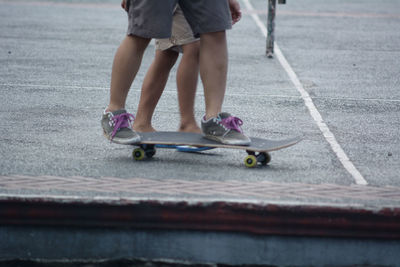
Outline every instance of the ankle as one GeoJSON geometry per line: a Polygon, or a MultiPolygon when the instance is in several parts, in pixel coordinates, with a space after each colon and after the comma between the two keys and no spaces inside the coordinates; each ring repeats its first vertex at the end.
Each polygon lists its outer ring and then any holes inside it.
{"type": "Polygon", "coordinates": [[[121,106],[109,104],[105,110],[107,112],[116,112],[114,111],[125,109],[125,107],[123,106],[121,106]]]}
{"type": "Polygon", "coordinates": [[[203,120],[207,120],[206,121],[212,118],[217,118],[219,115],[220,111],[215,111],[217,112],[206,112],[206,113],[203,118],[205,119],[203,120]]]}

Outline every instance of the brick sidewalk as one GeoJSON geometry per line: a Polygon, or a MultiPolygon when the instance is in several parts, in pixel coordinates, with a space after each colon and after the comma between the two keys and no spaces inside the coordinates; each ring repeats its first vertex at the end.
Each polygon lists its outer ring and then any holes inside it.
{"type": "Polygon", "coordinates": [[[400,202],[400,188],[387,186],[381,187],[353,185],[347,186],[332,184],[279,183],[266,181],[252,182],[234,180],[222,181],[203,180],[193,181],[170,179],[119,178],[113,177],[103,177],[99,178],[83,177],[32,176],[14,175],[12,176],[0,176],[0,193],[7,195],[14,195],[24,197],[24,195],[37,195],[45,198],[49,196],[90,196],[96,197],[113,196],[128,198],[143,198],[158,199],[173,198],[178,200],[183,199],[210,199],[242,202],[248,200],[259,202],[277,201],[284,202],[293,201],[301,203],[325,203],[361,206],[365,205],[382,206],[397,206],[400,202]]]}

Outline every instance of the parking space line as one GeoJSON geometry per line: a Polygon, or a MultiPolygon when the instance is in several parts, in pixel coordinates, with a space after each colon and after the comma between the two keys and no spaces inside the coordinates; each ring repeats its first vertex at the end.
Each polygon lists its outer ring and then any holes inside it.
{"type": "MultiPolygon", "coordinates": [[[[110,87],[98,86],[63,85],[39,84],[35,84],[13,83],[0,83],[0,87],[4,86],[15,87],[30,87],[48,89],[48,88],[69,89],[79,90],[83,89],[92,90],[101,90],[108,91],[110,87]]],[[[357,102],[385,102],[392,103],[390,102],[396,103],[400,102],[400,99],[371,98],[346,98],[340,97],[322,96],[318,97],[314,96],[313,99],[328,100],[356,101],[357,102]]],[[[246,96],[255,97],[266,96],[275,98],[279,98],[302,99],[302,97],[297,95],[273,94],[260,94],[256,93],[256,94],[247,93],[246,96]]],[[[172,94],[176,94],[176,89],[165,89],[163,93],[172,94]]],[[[225,95],[228,96],[243,96],[243,93],[231,93],[227,91],[225,95]]],[[[204,96],[204,92],[199,91],[195,94],[199,96],[204,96]]],[[[283,89],[287,90],[292,88],[284,88],[283,89]]]]}
{"type": "MultiPolygon", "coordinates": [[[[315,121],[326,140],[330,145],[332,149],[343,166],[351,175],[354,179],[356,184],[361,185],[366,185],[368,184],[362,175],[354,165],[348,157],[325,122],[322,117],[318,110],[314,104],[312,98],[304,88],[297,75],[286,59],[276,42],[274,48],[276,57],[288,75],[290,79],[300,94],[303,99],[305,104],[308,109],[311,116],[315,121]]],[[[243,0],[252,17],[256,24],[260,29],[265,37],[267,36],[267,30],[265,25],[261,21],[259,17],[256,13],[252,12],[254,9],[252,5],[249,0],[243,0]]]]}

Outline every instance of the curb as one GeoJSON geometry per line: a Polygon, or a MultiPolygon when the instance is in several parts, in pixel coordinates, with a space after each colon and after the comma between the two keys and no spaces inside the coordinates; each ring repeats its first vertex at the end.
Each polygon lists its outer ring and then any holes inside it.
{"type": "Polygon", "coordinates": [[[338,206],[331,206],[248,203],[242,202],[205,201],[197,202],[148,200],[75,198],[61,197],[57,198],[35,197],[1,196],[0,201],[0,221],[1,225],[36,226],[103,227],[146,229],[209,231],[218,232],[237,232],[261,235],[271,235],[323,237],[377,238],[382,239],[400,239],[400,208],[379,208],[373,209],[338,206]]]}

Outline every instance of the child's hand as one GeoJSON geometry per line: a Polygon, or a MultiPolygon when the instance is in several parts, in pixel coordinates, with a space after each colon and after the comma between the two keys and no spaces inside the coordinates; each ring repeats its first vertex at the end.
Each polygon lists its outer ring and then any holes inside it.
{"type": "Polygon", "coordinates": [[[229,5],[231,13],[232,19],[232,25],[239,21],[240,20],[242,15],[240,7],[240,5],[237,0],[229,0],[229,5]]]}
{"type": "Polygon", "coordinates": [[[121,6],[124,10],[128,12],[129,8],[129,0],[122,0],[121,5],[121,6]]]}

